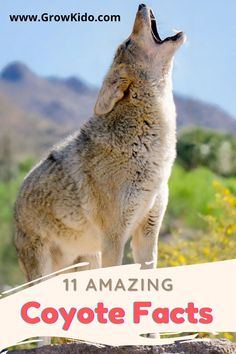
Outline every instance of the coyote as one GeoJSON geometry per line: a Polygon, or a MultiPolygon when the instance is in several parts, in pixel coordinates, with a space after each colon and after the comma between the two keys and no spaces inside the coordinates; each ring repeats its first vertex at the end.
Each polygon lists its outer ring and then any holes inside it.
{"type": "Polygon", "coordinates": [[[131,237],[134,262],[142,264],[142,268],[152,268],[156,266],[157,258],[157,240],[168,199],[168,181],[176,152],[176,115],[172,92],[172,67],[173,57],[177,49],[184,41],[185,35],[181,32],[162,40],[159,35],[153,11],[142,3],[138,9],[131,35],[118,48],[110,69],[104,80],[94,108],[94,115],[80,130],[60,144],[53,147],[51,151],[26,177],[20,189],[15,208],[15,222],[16,228],[15,243],[20,263],[29,281],[81,261],[88,261],[90,268],[107,267],[121,264],[126,241],[131,237]]]}

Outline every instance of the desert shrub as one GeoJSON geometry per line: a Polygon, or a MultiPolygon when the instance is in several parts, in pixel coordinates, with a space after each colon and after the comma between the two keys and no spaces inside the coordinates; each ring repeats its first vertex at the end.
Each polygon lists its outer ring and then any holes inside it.
{"type": "Polygon", "coordinates": [[[233,135],[220,133],[196,127],[181,132],[178,139],[177,146],[177,156],[178,162],[186,168],[191,169],[201,166],[206,166],[218,174],[225,176],[229,176],[236,175],[236,137],[233,135]]]}

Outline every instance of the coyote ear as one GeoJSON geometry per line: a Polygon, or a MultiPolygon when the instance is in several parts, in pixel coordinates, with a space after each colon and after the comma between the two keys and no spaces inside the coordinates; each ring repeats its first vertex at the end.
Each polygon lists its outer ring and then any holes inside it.
{"type": "Polygon", "coordinates": [[[94,111],[97,116],[99,116],[104,115],[108,113],[114,108],[115,104],[123,98],[125,92],[128,88],[131,82],[128,78],[124,77],[121,77],[120,73],[114,73],[113,71],[112,75],[107,76],[107,77],[104,81],[101,89],[98,96],[97,101],[95,105],[94,111]],[[120,75],[115,75],[115,74],[119,74],[120,75]]]}

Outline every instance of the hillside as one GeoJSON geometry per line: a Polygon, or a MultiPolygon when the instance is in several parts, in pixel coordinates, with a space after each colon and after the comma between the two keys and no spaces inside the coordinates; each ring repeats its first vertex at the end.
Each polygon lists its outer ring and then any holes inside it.
{"type": "MultiPolygon", "coordinates": [[[[0,138],[4,135],[9,135],[18,154],[30,153],[34,155],[44,151],[56,141],[67,134],[71,131],[79,128],[92,114],[94,104],[99,90],[88,85],[78,78],[74,77],[64,78],[51,77],[47,78],[41,77],[32,72],[28,67],[21,63],[16,62],[10,64],[1,71],[0,76],[0,115],[1,125],[0,138]]],[[[217,106],[212,105],[192,99],[183,97],[176,94],[175,98],[178,116],[177,120],[179,129],[189,125],[195,125],[236,134],[236,120],[217,106]]]]}
{"type": "Polygon", "coordinates": [[[46,117],[35,115],[26,111],[14,102],[14,101],[4,94],[0,93],[0,120],[1,124],[0,135],[0,158],[4,149],[2,145],[5,144],[6,140],[10,142],[11,148],[14,158],[19,159],[27,155],[34,156],[40,155],[59,139],[65,137],[63,136],[71,130],[67,127],[64,128],[47,119],[46,117]]]}
{"type": "Polygon", "coordinates": [[[92,113],[93,106],[97,95],[97,90],[88,86],[80,80],[74,77],[71,77],[67,79],[52,78],[43,78],[35,74],[23,64],[19,63],[14,63],[7,66],[2,72],[0,76],[0,93],[4,94],[11,98],[16,103],[27,112],[31,113],[35,115],[42,116],[56,123],[69,125],[74,128],[80,126],[92,113]]]}
{"type": "Polygon", "coordinates": [[[216,130],[221,132],[236,133],[236,120],[226,112],[216,105],[209,104],[195,99],[183,97],[179,95],[175,95],[175,99],[178,116],[177,122],[179,129],[186,126],[190,125],[199,126],[216,130]]]}

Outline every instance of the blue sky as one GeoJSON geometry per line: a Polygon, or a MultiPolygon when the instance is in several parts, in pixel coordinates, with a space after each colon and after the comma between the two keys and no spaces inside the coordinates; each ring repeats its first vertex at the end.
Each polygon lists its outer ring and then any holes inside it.
{"type": "MultiPolygon", "coordinates": [[[[76,75],[97,86],[101,84],[102,79],[110,64],[115,50],[119,43],[128,36],[131,30],[136,10],[140,1],[132,0],[90,0],[86,1],[74,0],[45,0],[41,1],[31,0],[0,1],[0,38],[1,44],[0,69],[10,62],[17,60],[23,61],[37,73],[46,76],[56,75],[63,77],[76,75]],[[46,12],[53,14],[67,14],[71,12],[89,13],[94,15],[101,14],[119,14],[122,22],[112,23],[108,22],[52,23],[41,22],[33,23],[11,23],[8,18],[8,14],[40,14],[46,12]]],[[[179,50],[175,60],[174,75],[174,88],[176,92],[217,104],[236,117],[236,38],[236,0],[148,0],[147,4],[153,8],[159,24],[160,36],[171,35],[173,28],[184,30],[189,38],[187,44],[179,50]]]]}

